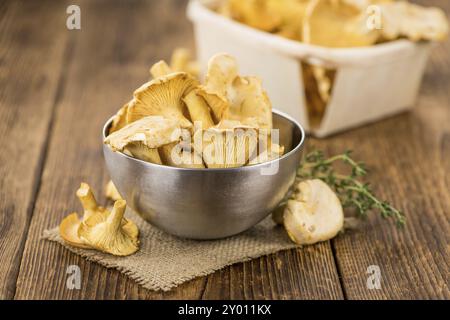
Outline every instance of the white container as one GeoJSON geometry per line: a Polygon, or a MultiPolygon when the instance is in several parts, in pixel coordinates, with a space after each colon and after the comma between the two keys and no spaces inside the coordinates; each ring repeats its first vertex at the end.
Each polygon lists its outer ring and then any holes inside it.
{"type": "Polygon", "coordinates": [[[302,124],[306,130],[316,136],[321,137],[382,118],[411,108],[415,102],[429,53],[430,42],[415,43],[407,40],[398,40],[370,47],[334,49],[310,45],[287,39],[246,26],[222,16],[208,8],[216,4],[218,0],[191,0],[188,7],[188,16],[194,23],[198,59],[202,66],[206,66],[210,57],[219,52],[226,52],[237,58],[242,74],[256,75],[262,78],[264,87],[267,91],[274,107],[289,114],[302,124]],[[320,124],[314,127],[309,124],[304,93],[301,61],[316,65],[337,69],[330,100],[320,124]]]}

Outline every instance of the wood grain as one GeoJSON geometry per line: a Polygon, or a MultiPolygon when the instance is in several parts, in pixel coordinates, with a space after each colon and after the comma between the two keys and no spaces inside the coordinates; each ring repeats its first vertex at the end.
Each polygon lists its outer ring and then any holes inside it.
{"type": "Polygon", "coordinates": [[[39,183],[55,101],[61,88],[60,83],[66,37],[64,33],[55,31],[60,25],[64,27],[64,17],[58,13],[58,6],[49,7],[49,2],[44,1],[40,3],[19,1],[9,2],[1,1],[0,6],[0,143],[2,149],[0,156],[0,213],[0,299],[8,299],[13,297],[23,249],[39,183]],[[40,19],[32,19],[33,15],[37,15],[40,19]]]}

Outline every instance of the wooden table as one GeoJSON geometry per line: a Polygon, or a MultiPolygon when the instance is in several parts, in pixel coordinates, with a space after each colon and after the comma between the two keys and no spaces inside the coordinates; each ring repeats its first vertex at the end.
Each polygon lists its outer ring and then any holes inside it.
{"type": "MultiPolygon", "coordinates": [[[[11,299],[134,299],[177,298],[200,299],[404,299],[450,298],[449,284],[450,148],[450,111],[449,107],[450,63],[449,43],[440,44],[434,49],[414,111],[322,140],[309,139],[308,148],[319,147],[332,154],[353,148],[355,157],[368,163],[371,170],[371,179],[375,192],[407,213],[408,221],[406,228],[399,230],[373,213],[360,230],[346,233],[330,241],[296,250],[290,250],[228,267],[209,276],[191,281],[168,293],[157,293],[145,290],[120,273],[86,261],[57,244],[40,240],[44,229],[56,226],[65,215],[80,208],[74,193],[82,180],[89,183],[99,192],[108,180],[101,152],[100,129],[105,120],[130,98],[132,91],[149,78],[148,67],[158,59],[167,58],[176,46],[193,47],[192,26],[185,17],[185,1],[166,0],[152,1],[94,1],[80,0],[82,30],[66,30],[66,9],[73,1],[0,1],[0,8],[0,208],[0,298],[11,299]],[[80,291],[66,288],[66,267],[74,264],[81,267],[82,283],[80,291]],[[382,274],[381,289],[369,290],[366,285],[369,265],[379,265],[382,274]]],[[[450,11],[450,3],[446,0],[427,1],[450,11]]]]}

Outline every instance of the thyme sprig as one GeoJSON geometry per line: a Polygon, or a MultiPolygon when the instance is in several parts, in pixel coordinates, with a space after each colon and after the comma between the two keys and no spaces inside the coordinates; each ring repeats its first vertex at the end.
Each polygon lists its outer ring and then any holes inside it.
{"type": "Polygon", "coordinates": [[[402,226],[406,223],[406,219],[402,212],[391,205],[386,201],[379,200],[373,193],[369,184],[361,181],[368,173],[363,162],[357,162],[351,158],[351,151],[347,151],[341,154],[326,158],[323,152],[316,150],[306,155],[300,165],[297,171],[297,181],[308,179],[321,179],[326,183],[335,191],[341,202],[344,208],[355,208],[358,216],[362,218],[366,217],[369,211],[377,209],[383,218],[389,218],[394,220],[398,226],[402,226]],[[350,169],[348,174],[337,173],[334,165],[338,162],[344,163],[350,169]]]}

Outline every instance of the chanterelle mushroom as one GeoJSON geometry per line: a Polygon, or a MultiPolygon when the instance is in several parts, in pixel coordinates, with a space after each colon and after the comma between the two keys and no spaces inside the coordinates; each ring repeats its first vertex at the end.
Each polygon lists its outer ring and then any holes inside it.
{"type": "Polygon", "coordinates": [[[116,187],[112,181],[113,180],[109,180],[105,188],[105,196],[110,199],[114,201],[122,199],[122,197],[116,187]]]}
{"type": "Polygon", "coordinates": [[[174,119],[178,121],[183,128],[190,128],[192,124],[184,115],[184,105],[181,99],[192,90],[194,89],[198,81],[188,74],[183,72],[176,72],[155,79],[144,84],[134,92],[134,99],[132,104],[128,106],[127,113],[127,123],[131,123],[144,117],[154,115],[158,115],[170,119],[174,119]]]}
{"type": "Polygon", "coordinates": [[[210,59],[208,63],[208,69],[204,85],[200,86],[198,92],[206,101],[211,108],[217,120],[222,119],[223,114],[228,106],[228,95],[231,94],[232,86],[233,82],[238,75],[238,69],[236,60],[232,56],[225,54],[217,54],[210,59]]]}
{"type": "Polygon", "coordinates": [[[129,255],[135,253],[139,247],[139,243],[138,236],[139,232],[136,225],[132,222],[124,217],[126,202],[125,200],[117,200],[111,212],[106,211],[92,215],[89,218],[82,222],[78,230],[78,235],[80,239],[91,247],[98,250],[119,256],[129,255]]]}
{"type": "Polygon", "coordinates": [[[252,155],[256,152],[258,139],[258,132],[257,128],[246,126],[237,121],[224,120],[219,123],[219,124],[206,130],[199,130],[194,133],[194,150],[202,150],[202,156],[205,163],[208,168],[224,168],[244,166],[252,155]]]}
{"type": "Polygon", "coordinates": [[[121,108],[119,110],[114,117],[111,126],[109,130],[109,134],[110,134],[126,126],[127,122],[127,117],[128,107],[133,103],[133,99],[127,103],[121,108]]]}
{"type": "Polygon", "coordinates": [[[339,199],[326,183],[318,179],[313,179],[300,182],[295,193],[295,198],[288,201],[283,217],[285,228],[290,238],[298,244],[312,244],[333,238],[343,228],[344,220],[343,210],[339,199]]]}
{"type": "Polygon", "coordinates": [[[176,48],[173,52],[170,65],[171,69],[175,71],[182,71],[190,74],[195,77],[198,77],[199,73],[199,67],[198,63],[194,60],[192,60],[191,53],[188,49],[182,48],[176,48]]]}
{"type": "Polygon", "coordinates": [[[164,76],[173,72],[171,68],[169,67],[165,61],[161,60],[153,65],[150,69],[150,73],[153,78],[157,78],[163,76],[164,76]]]}
{"type": "Polygon", "coordinates": [[[272,129],[272,108],[271,103],[265,91],[263,90],[261,80],[255,77],[237,77],[233,84],[234,92],[234,96],[229,97],[230,105],[226,110],[224,116],[225,119],[236,120],[249,125],[255,122],[260,129],[272,129]]]}
{"type": "Polygon", "coordinates": [[[252,125],[256,123],[259,129],[270,129],[272,124],[271,104],[266,93],[262,88],[261,81],[255,77],[242,77],[238,76],[238,66],[236,60],[231,56],[227,54],[217,54],[211,58],[208,64],[208,70],[206,78],[205,85],[199,87],[198,94],[203,97],[211,108],[217,121],[226,120],[232,120],[239,121],[245,125],[252,125]]]}
{"type": "Polygon", "coordinates": [[[425,40],[432,40],[441,41],[445,40],[448,34],[448,22],[445,13],[440,8],[426,8],[410,3],[402,1],[378,4],[381,12],[381,32],[383,37],[389,40],[404,36],[414,41],[425,40]]]}
{"type": "Polygon", "coordinates": [[[328,0],[311,0],[307,7],[303,23],[303,29],[302,40],[306,43],[329,47],[349,47],[366,46],[374,44],[377,40],[379,36],[379,30],[370,30],[367,26],[367,19],[366,12],[355,6],[342,1],[328,0]]]}
{"type": "Polygon", "coordinates": [[[77,190],[76,194],[81,203],[84,210],[82,220],[80,220],[77,213],[73,213],[64,218],[61,223],[59,227],[60,235],[66,243],[76,247],[86,248],[90,247],[78,237],[78,229],[81,223],[93,215],[97,213],[103,214],[106,210],[106,209],[98,205],[93,193],[89,185],[85,183],[81,183],[81,187],[77,190]]]}

